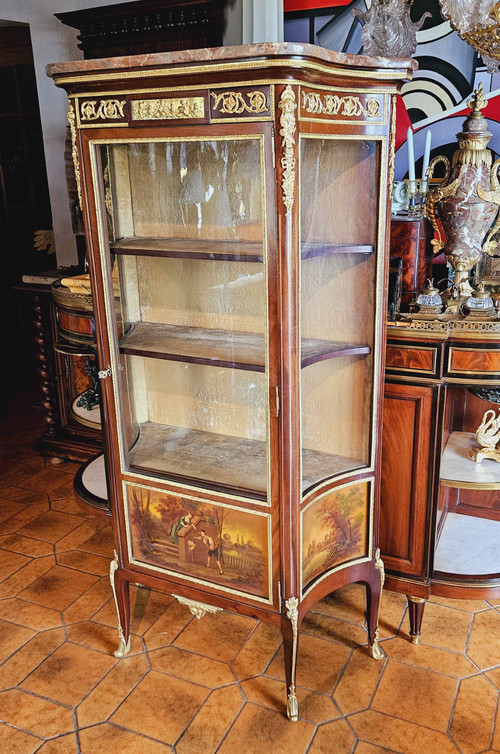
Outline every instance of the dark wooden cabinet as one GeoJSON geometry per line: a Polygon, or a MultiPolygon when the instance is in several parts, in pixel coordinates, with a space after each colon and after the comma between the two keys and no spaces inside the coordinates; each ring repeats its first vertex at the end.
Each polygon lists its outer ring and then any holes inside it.
{"type": "Polygon", "coordinates": [[[402,574],[416,576],[426,575],[427,524],[431,516],[430,503],[433,479],[436,424],[434,420],[436,415],[438,387],[394,382],[387,379],[385,384],[383,420],[380,544],[382,556],[387,569],[402,574]]]}
{"type": "Polygon", "coordinates": [[[112,582],[117,600],[121,657],[129,651],[129,583],[139,583],[170,592],[197,616],[225,609],[260,618],[281,628],[284,640],[288,717],[298,719],[295,677],[300,622],[310,606],[345,583],[360,582],[366,587],[368,638],[373,658],[381,658],[376,624],[384,569],[378,551],[380,407],[382,399],[383,315],[386,304],[385,265],[389,233],[388,196],[393,162],[395,95],[411,71],[411,62],[355,58],[309,46],[268,44],[53,65],[49,72],[70,95],[69,113],[77,171],[81,181],[94,303],[109,468],[108,481],[118,556],[112,565],[112,582]]]}
{"type": "Polygon", "coordinates": [[[106,6],[92,7],[54,14],[61,22],[79,30],[79,46],[86,58],[104,58],[113,55],[128,55],[217,46],[221,45],[224,26],[224,12],[225,0],[135,0],[106,6]]]}
{"type": "Polygon", "coordinates": [[[24,284],[14,287],[18,296],[30,301],[32,321],[30,330],[34,345],[34,353],[37,363],[45,426],[35,445],[36,450],[57,464],[65,460],[87,462],[102,451],[102,436],[99,410],[87,411],[85,407],[85,395],[95,382],[90,373],[91,365],[95,358],[95,336],[93,330],[92,304],[90,298],[80,307],[70,296],[65,303],[54,297],[52,285],[24,284]]]}
{"type": "Polygon", "coordinates": [[[418,643],[426,599],[433,594],[456,598],[497,598],[500,594],[500,560],[498,554],[498,539],[500,532],[500,464],[490,460],[476,465],[469,452],[476,443],[475,432],[486,410],[499,408],[487,398],[497,398],[500,384],[500,335],[486,323],[415,322],[406,326],[388,325],[383,441],[380,543],[387,572],[387,588],[408,594],[411,640],[418,643]]]}

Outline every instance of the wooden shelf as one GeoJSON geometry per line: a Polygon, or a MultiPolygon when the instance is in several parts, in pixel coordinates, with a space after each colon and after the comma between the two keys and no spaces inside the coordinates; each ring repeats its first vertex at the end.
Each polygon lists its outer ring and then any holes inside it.
{"type": "Polygon", "coordinates": [[[320,242],[306,243],[301,244],[301,257],[303,260],[322,256],[328,256],[342,254],[357,254],[368,255],[373,253],[374,249],[373,245],[347,244],[327,244],[320,242]]]}
{"type": "MultiPolygon", "coordinates": [[[[139,322],[134,324],[120,342],[120,352],[124,354],[154,357],[162,359],[260,372],[265,372],[265,340],[263,334],[139,322]]],[[[351,355],[365,355],[370,353],[370,346],[303,338],[302,343],[302,367],[336,357],[351,355]]]]}
{"type": "Polygon", "coordinates": [[[303,368],[318,362],[334,358],[346,356],[360,356],[369,354],[371,350],[370,346],[365,344],[357,344],[322,340],[302,338],[301,343],[301,367],[303,368]]]}
{"type": "MultiPolygon", "coordinates": [[[[130,464],[133,469],[164,474],[173,479],[218,490],[236,492],[260,499],[265,499],[267,488],[266,457],[266,442],[148,422],[140,425],[139,438],[130,451],[130,464]]],[[[354,459],[304,449],[302,459],[304,492],[317,482],[338,473],[360,467],[362,463],[354,459]]]]}
{"type": "Polygon", "coordinates": [[[471,448],[478,445],[474,433],[464,432],[453,432],[449,438],[442,456],[441,462],[440,483],[445,486],[466,489],[489,490],[496,489],[500,490],[500,463],[490,459],[484,460],[480,463],[476,463],[470,456],[471,448]]]}
{"type": "MultiPolygon", "coordinates": [[[[263,262],[263,249],[261,243],[244,241],[222,241],[202,239],[135,237],[121,239],[111,245],[111,251],[116,254],[122,254],[142,256],[156,256],[170,258],[199,259],[224,261],[263,262]]],[[[375,250],[372,245],[357,245],[328,244],[318,242],[302,243],[301,254],[302,259],[339,254],[371,254],[375,250]]]]}
{"type": "Polygon", "coordinates": [[[216,260],[222,261],[263,262],[263,251],[262,244],[257,242],[233,241],[220,241],[203,239],[173,238],[132,237],[119,240],[111,245],[111,251],[117,254],[124,254],[142,256],[154,256],[172,258],[216,260]]]}

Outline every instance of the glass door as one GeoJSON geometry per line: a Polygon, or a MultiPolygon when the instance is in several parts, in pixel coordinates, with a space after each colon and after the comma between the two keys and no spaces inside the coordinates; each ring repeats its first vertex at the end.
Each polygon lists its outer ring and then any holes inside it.
{"type": "Polygon", "coordinates": [[[370,465],[373,420],[375,324],[377,272],[376,242],[378,229],[379,142],[365,138],[303,135],[300,144],[301,229],[300,279],[302,475],[302,488],[305,493],[326,478],[370,465]]]}
{"type": "Polygon", "coordinates": [[[264,135],[179,137],[152,140],[136,139],[101,146],[101,160],[115,306],[114,338],[120,362],[121,385],[118,403],[124,469],[211,489],[267,500],[269,457],[266,224],[264,186],[264,135]]]}

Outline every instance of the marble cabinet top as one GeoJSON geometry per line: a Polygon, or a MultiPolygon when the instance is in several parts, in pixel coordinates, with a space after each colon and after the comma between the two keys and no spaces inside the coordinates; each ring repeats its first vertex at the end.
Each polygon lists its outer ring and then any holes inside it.
{"type": "Polygon", "coordinates": [[[47,65],[47,75],[53,77],[71,73],[104,71],[112,69],[148,68],[193,63],[231,61],[252,58],[294,57],[314,59],[318,62],[347,66],[380,69],[415,69],[417,65],[415,61],[381,57],[372,57],[361,55],[350,55],[309,44],[278,42],[276,43],[260,43],[226,47],[206,48],[168,52],[153,53],[55,63],[47,65]]]}

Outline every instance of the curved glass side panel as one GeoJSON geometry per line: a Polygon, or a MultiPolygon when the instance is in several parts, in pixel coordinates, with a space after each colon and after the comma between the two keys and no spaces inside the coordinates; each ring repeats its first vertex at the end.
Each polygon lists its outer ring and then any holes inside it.
{"type": "Polygon", "coordinates": [[[300,148],[301,222],[300,283],[302,488],[306,492],[324,479],[370,464],[373,393],[373,362],[376,283],[379,147],[377,142],[360,138],[303,136],[300,148]]]}

